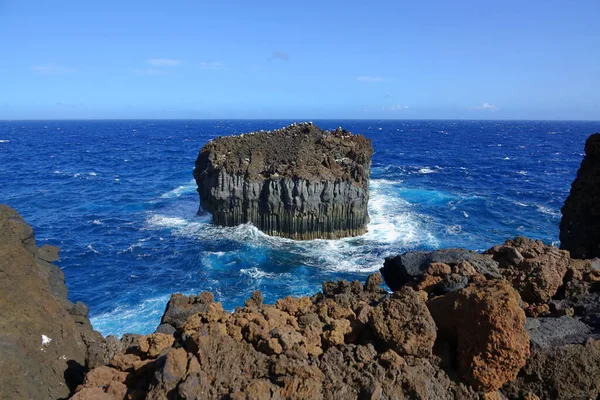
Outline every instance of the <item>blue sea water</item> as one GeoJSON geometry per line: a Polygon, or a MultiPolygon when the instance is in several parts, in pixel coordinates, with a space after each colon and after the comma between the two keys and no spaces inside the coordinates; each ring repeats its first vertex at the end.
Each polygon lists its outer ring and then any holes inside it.
{"type": "Polygon", "coordinates": [[[361,237],[333,241],[321,240],[301,242],[266,236],[250,225],[228,228],[212,226],[208,217],[197,217],[198,200],[192,172],[197,152],[207,141],[218,136],[282,127],[294,121],[143,121],[0,121],[0,201],[17,209],[35,229],[38,243],[61,246],[60,266],[65,274],[71,300],[83,300],[89,307],[93,326],[104,334],[145,333],[155,330],[171,292],[194,294],[209,289],[227,310],[242,304],[256,289],[263,291],[267,303],[286,295],[302,295],[316,293],[324,280],[363,279],[382,265],[383,257],[409,250],[458,246],[481,251],[518,234],[557,244],[560,209],[582,158],[586,136],[600,130],[600,122],[468,121],[313,121],[323,128],[333,129],[339,126],[372,139],[375,151],[372,168],[369,232],[361,237]]]}

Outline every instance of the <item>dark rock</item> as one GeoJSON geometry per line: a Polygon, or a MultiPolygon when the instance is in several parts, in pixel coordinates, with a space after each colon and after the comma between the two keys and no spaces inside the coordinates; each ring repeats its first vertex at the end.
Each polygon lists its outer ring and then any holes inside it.
{"type": "Polygon", "coordinates": [[[211,141],[202,148],[196,161],[194,173],[200,198],[201,208],[211,213],[215,224],[226,226],[233,226],[249,222],[267,234],[297,239],[335,238],[360,235],[366,232],[369,217],[367,208],[371,159],[373,152],[371,141],[360,135],[354,135],[342,129],[329,132],[323,131],[308,122],[269,132],[264,131],[237,136],[221,137],[211,141]]]}
{"type": "Polygon", "coordinates": [[[560,225],[560,233],[561,249],[568,250],[573,258],[589,258],[600,257],[600,133],[595,133],[588,138],[585,145],[585,156],[582,161],[576,177],[571,186],[571,190],[562,209],[562,217],[560,225]]]}
{"type": "Polygon", "coordinates": [[[404,285],[415,282],[422,277],[425,272],[432,263],[443,263],[450,266],[454,266],[463,262],[467,262],[473,266],[477,272],[488,278],[494,279],[498,279],[502,277],[498,269],[498,264],[489,256],[483,255],[475,252],[462,249],[445,249],[432,252],[408,252],[401,255],[386,258],[383,266],[380,270],[387,285],[393,291],[399,290],[404,285]]]}
{"type": "Polygon", "coordinates": [[[530,338],[531,344],[537,346],[544,348],[551,348],[561,346],[568,344],[584,344],[589,338],[599,338],[598,335],[594,335],[591,327],[575,318],[565,316],[558,318],[529,318],[525,326],[529,334],[530,338]]]}
{"type": "MultiPolygon", "coordinates": [[[[212,293],[204,292],[197,296],[185,296],[181,294],[173,294],[168,302],[164,313],[161,319],[161,325],[169,325],[175,329],[180,329],[191,315],[207,311],[210,304],[214,304],[214,298],[212,293]]],[[[164,333],[170,333],[171,328],[165,326],[160,329],[164,333]]]]}
{"type": "Polygon", "coordinates": [[[531,355],[526,364],[519,373],[515,380],[503,386],[502,390],[505,395],[511,399],[522,399],[529,393],[533,393],[541,399],[564,400],[583,399],[596,399],[600,394],[600,341],[591,339],[583,344],[571,344],[543,346],[532,345],[531,350],[531,355]]]}
{"type": "Polygon", "coordinates": [[[87,349],[86,342],[99,333],[92,331],[89,321],[84,315],[77,319],[70,313],[74,305],[67,300],[67,292],[62,271],[45,260],[55,259],[51,254],[55,250],[47,248],[41,250],[36,247],[33,231],[17,212],[6,206],[0,206],[0,398],[15,399],[49,399],[66,398],[83,379],[87,349]]]}

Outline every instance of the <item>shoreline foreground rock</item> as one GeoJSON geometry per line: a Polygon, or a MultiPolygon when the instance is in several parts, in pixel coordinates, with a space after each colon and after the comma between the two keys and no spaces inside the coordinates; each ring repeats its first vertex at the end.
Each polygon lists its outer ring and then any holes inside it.
{"type": "Polygon", "coordinates": [[[212,214],[214,223],[223,226],[233,226],[249,222],[267,234],[300,240],[321,239],[334,239],[365,234],[369,220],[368,209],[370,168],[373,151],[371,141],[360,135],[355,135],[340,128],[334,131],[325,131],[310,123],[299,123],[278,130],[254,132],[237,136],[219,137],[209,142],[201,149],[195,164],[194,177],[197,183],[201,209],[212,214]]]}
{"type": "Polygon", "coordinates": [[[519,236],[480,254],[460,249],[408,253],[389,259],[384,267],[387,286],[396,288],[392,294],[382,287],[382,274],[370,275],[365,282],[323,282],[322,291],[309,297],[286,297],[267,305],[259,291],[230,313],[207,291],[196,296],[172,295],[156,332],[148,335],[125,334],[122,338],[103,337],[90,327],[85,305],[68,301],[61,270],[49,262],[57,259],[58,249],[50,246],[36,247],[32,230],[14,210],[0,206],[0,311],[0,398],[103,400],[126,399],[406,399],[552,399],[595,398],[600,395],[600,273],[597,260],[572,260],[565,251],[519,236]]]}

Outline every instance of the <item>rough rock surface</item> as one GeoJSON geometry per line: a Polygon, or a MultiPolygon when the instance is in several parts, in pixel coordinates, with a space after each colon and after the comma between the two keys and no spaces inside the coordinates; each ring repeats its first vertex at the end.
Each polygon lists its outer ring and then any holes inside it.
{"type": "Polygon", "coordinates": [[[488,278],[501,278],[498,268],[498,265],[491,257],[474,252],[462,249],[445,249],[432,252],[409,252],[399,255],[386,258],[383,266],[380,270],[386,283],[391,290],[396,291],[406,284],[414,282],[421,278],[432,263],[442,263],[452,267],[465,262],[469,263],[477,273],[481,274],[488,278]]]}
{"type": "Polygon", "coordinates": [[[525,314],[519,304],[519,294],[505,281],[483,281],[479,283],[474,283],[465,288],[431,300],[427,303],[439,331],[439,335],[456,343],[458,368],[463,377],[476,388],[487,392],[497,390],[505,383],[514,379],[520,369],[524,366],[529,355],[529,338],[525,329],[525,314]]]}
{"type": "Polygon", "coordinates": [[[490,254],[499,264],[502,274],[520,294],[523,300],[530,303],[545,303],[555,295],[562,284],[565,275],[571,261],[568,252],[560,250],[552,246],[546,246],[540,240],[535,241],[524,237],[518,237],[508,240],[502,245],[496,246],[486,251],[485,254],[490,254]]]}
{"type": "Polygon", "coordinates": [[[560,234],[561,248],[570,251],[572,258],[589,258],[600,257],[600,133],[595,133],[588,138],[585,145],[585,156],[581,164],[576,177],[572,184],[570,193],[562,209],[562,217],[560,225],[560,234]]]}
{"type": "Polygon", "coordinates": [[[67,292],[62,271],[48,261],[55,261],[58,256],[58,249],[50,246],[37,247],[32,229],[16,211],[7,206],[0,205],[0,399],[51,399],[66,398],[82,380],[86,361],[87,344],[103,340],[98,333],[92,331],[87,315],[87,308],[81,303],[73,304],[67,300],[67,292]]]}
{"type": "Polygon", "coordinates": [[[354,135],[342,129],[327,132],[310,123],[303,123],[268,132],[262,131],[238,136],[220,137],[207,143],[201,150],[195,164],[194,176],[198,186],[201,208],[212,214],[214,223],[225,226],[232,226],[250,222],[265,233],[294,239],[337,238],[365,234],[369,218],[367,208],[371,159],[373,149],[370,141],[361,135],[354,135]]]}
{"type": "Polygon", "coordinates": [[[231,313],[224,311],[219,303],[215,303],[210,294],[172,299],[163,320],[175,329],[174,335],[157,333],[142,337],[125,352],[115,355],[107,367],[102,366],[92,370],[75,395],[82,399],[105,395],[136,396],[152,399],[338,399],[342,398],[395,399],[411,398],[426,399],[479,399],[480,395],[464,384],[453,380],[436,362],[431,353],[436,328],[423,301],[410,287],[391,297],[380,286],[382,279],[378,274],[370,277],[364,285],[358,282],[327,282],[323,284],[323,292],[311,297],[281,299],[274,305],[263,304],[261,295],[257,292],[240,308],[231,313]],[[390,311],[401,323],[396,325],[383,319],[383,312],[390,311]],[[175,322],[191,308],[195,308],[184,323],[175,322]]]}
{"type": "Polygon", "coordinates": [[[575,399],[596,399],[600,394],[600,340],[597,340],[598,335],[591,335],[591,328],[573,318],[567,316],[559,318],[545,318],[529,320],[527,325],[531,340],[531,355],[526,365],[519,373],[516,379],[502,388],[503,392],[512,399],[522,398],[528,393],[533,393],[542,399],[570,400],[575,399]]]}

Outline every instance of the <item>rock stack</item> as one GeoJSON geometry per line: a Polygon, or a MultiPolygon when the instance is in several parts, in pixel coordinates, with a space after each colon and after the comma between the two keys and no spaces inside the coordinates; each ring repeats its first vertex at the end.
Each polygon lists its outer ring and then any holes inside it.
{"type": "Polygon", "coordinates": [[[589,136],[585,145],[585,156],[582,162],[576,178],[572,184],[570,193],[562,209],[562,218],[560,226],[560,234],[561,248],[569,251],[572,257],[584,259],[589,258],[600,257],[600,132],[589,136]]]}
{"type": "Polygon", "coordinates": [[[323,131],[311,123],[300,123],[278,130],[257,132],[236,136],[220,137],[207,143],[201,150],[195,164],[194,176],[198,186],[201,209],[212,214],[214,223],[223,226],[232,226],[250,222],[266,234],[301,240],[320,239],[332,239],[365,234],[369,220],[368,211],[370,165],[373,152],[371,141],[360,135],[354,135],[340,128],[334,131],[323,131]]]}

